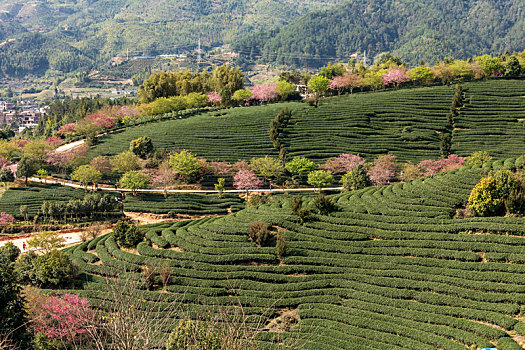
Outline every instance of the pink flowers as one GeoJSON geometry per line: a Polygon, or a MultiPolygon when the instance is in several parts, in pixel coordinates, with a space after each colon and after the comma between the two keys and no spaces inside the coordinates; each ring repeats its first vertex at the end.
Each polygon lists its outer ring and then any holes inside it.
{"type": "Polygon", "coordinates": [[[0,225],[4,225],[11,224],[16,222],[15,218],[11,215],[7,213],[4,212],[0,212],[0,225]]]}
{"type": "Polygon", "coordinates": [[[65,143],[60,137],[56,136],[51,136],[53,137],[49,137],[46,139],[46,143],[48,143],[52,148],[56,148],[64,144],[65,143]]]}
{"type": "Polygon", "coordinates": [[[447,158],[438,160],[425,160],[420,162],[417,166],[423,173],[424,176],[432,175],[437,173],[462,167],[464,165],[465,159],[464,157],[460,157],[456,155],[451,155],[447,158]]]}
{"type": "Polygon", "coordinates": [[[215,104],[213,105],[221,103],[222,99],[219,93],[214,91],[207,93],[207,95],[206,95],[210,103],[215,104]]]}
{"type": "Polygon", "coordinates": [[[233,185],[236,189],[241,190],[245,190],[247,191],[251,189],[256,189],[261,186],[262,182],[255,174],[252,170],[239,170],[235,175],[233,179],[234,181],[233,185]]]}
{"type": "Polygon", "coordinates": [[[319,168],[323,170],[327,170],[333,173],[345,173],[350,172],[356,169],[358,165],[366,163],[364,159],[358,155],[349,154],[343,153],[338,156],[338,157],[330,159],[323,165],[322,164],[319,168]]]}
{"type": "Polygon", "coordinates": [[[115,126],[116,122],[114,119],[109,116],[102,114],[94,114],[86,116],[86,119],[91,122],[100,129],[109,128],[113,128],[111,127],[115,126]]]}
{"type": "Polygon", "coordinates": [[[65,294],[61,297],[57,296],[52,296],[46,299],[38,310],[33,324],[36,332],[42,333],[49,338],[72,340],[86,332],[86,327],[92,314],[87,300],[76,295],[69,294],[65,294]]]}
{"type": "Polygon", "coordinates": [[[262,102],[267,102],[274,99],[278,97],[277,88],[277,84],[275,83],[269,83],[265,84],[262,84],[256,85],[251,88],[252,94],[252,98],[256,99],[262,102]]]}
{"type": "Polygon", "coordinates": [[[409,77],[405,69],[396,69],[392,68],[388,70],[388,72],[383,74],[382,78],[384,86],[393,85],[397,88],[400,84],[405,82],[409,80],[409,77]]]}
{"type": "Polygon", "coordinates": [[[59,129],[58,134],[64,136],[69,136],[74,133],[75,133],[76,124],[74,123],[70,123],[64,125],[59,129]]]}
{"type": "Polygon", "coordinates": [[[395,175],[397,166],[395,162],[396,161],[396,157],[392,155],[383,155],[374,160],[373,164],[368,173],[370,179],[374,185],[379,186],[387,184],[395,175]]]}
{"type": "Polygon", "coordinates": [[[210,167],[214,175],[228,175],[230,172],[230,166],[228,163],[224,162],[219,162],[213,161],[210,163],[210,167]]]}

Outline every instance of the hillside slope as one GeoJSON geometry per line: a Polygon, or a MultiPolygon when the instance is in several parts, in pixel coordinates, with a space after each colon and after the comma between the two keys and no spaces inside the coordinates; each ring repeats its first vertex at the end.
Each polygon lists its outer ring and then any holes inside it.
{"type": "MultiPolygon", "coordinates": [[[[269,123],[282,108],[290,108],[294,114],[284,129],[280,139],[289,157],[303,156],[320,161],[345,153],[359,154],[371,160],[381,154],[392,153],[402,161],[410,160],[414,162],[440,156],[440,135],[447,127],[447,116],[455,88],[447,86],[435,86],[348,95],[326,99],[319,108],[310,107],[303,103],[281,103],[262,106],[236,108],[199,115],[185,119],[169,120],[130,128],[100,137],[99,142],[91,151],[91,155],[113,155],[128,149],[130,141],[142,136],[150,136],[156,148],[187,149],[210,160],[221,160],[234,162],[240,159],[249,159],[266,155],[277,156],[278,152],[273,147],[268,135],[269,123]]],[[[457,120],[452,140],[452,152],[465,157],[476,151],[484,150],[499,158],[521,155],[525,153],[525,82],[521,80],[491,80],[463,84],[466,94],[466,104],[457,120]]]]}
{"type": "MultiPolygon", "coordinates": [[[[285,310],[297,310],[301,320],[294,333],[309,341],[305,349],[435,349],[462,350],[475,344],[476,348],[497,346],[502,349],[520,349],[509,335],[514,330],[523,335],[525,326],[517,317],[525,303],[524,219],[513,217],[452,219],[456,209],[465,203],[472,187],[479,181],[483,170],[478,167],[457,170],[416,181],[344,193],[334,196],[341,210],[330,215],[318,215],[302,225],[291,212],[288,200],[274,200],[271,204],[247,209],[226,217],[145,227],[148,240],[139,244],[135,253],[119,249],[111,235],[68,249],[72,256],[82,270],[93,277],[77,292],[103,307],[114,300],[103,292],[106,280],[99,275],[113,276],[121,267],[127,270],[126,278],[139,286],[142,280],[141,268],[147,264],[170,267],[172,275],[165,293],[141,290],[136,292],[144,302],[178,301],[190,308],[228,304],[238,296],[248,315],[258,314],[270,306],[270,317],[285,310]],[[258,247],[248,240],[249,223],[258,220],[265,221],[285,235],[288,242],[288,254],[281,262],[276,258],[274,246],[258,247]]],[[[497,162],[484,168],[502,168],[503,162],[497,162]]],[[[514,158],[504,163],[513,167],[514,158]]]]}
{"type": "MultiPolygon", "coordinates": [[[[45,46],[27,44],[23,47],[17,46],[11,41],[0,47],[0,63],[9,62],[16,65],[16,59],[8,61],[1,56],[33,54],[45,47],[47,52],[37,52],[40,61],[53,61],[54,55],[48,52],[67,44],[69,51],[82,58],[89,57],[88,64],[102,64],[115,55],[126,55],[128,49],[131,55],[151,55],[180,53],[187,49],[195,49],[200,38],[204,47],[216,47],[232,41],[249,33],[282,26],[312,10],[322,9],[342,1],[340,0],[303,0],[298,3],[290,0],[241,1],[233,0],[224,1],[166,0],[147,2],[135,0],[110,0],[67,2],[57,0],[43,1],[21,1],[1,0],[0,9],[2,25],[0,29],[0,40],[15,39],[22,39],[37,33],[46,41],[45,46]]],[[[72,67],[58,67],[60,71],[69,72],[83,66],[80,64],[72,67]]],[[[29,72],[43,74],[38,68],[29,72]]],[[[29,73],[21,70],[16,74],[23,75],[29,73]]],[[[15,75],[14,72],[4,70],[6,74],[15,75]]]]}
{"type": "Polygon", "coordinates": [[[235,47],[248,60],[258,58],[262,61],[298,66],[318,67],[335,60],[348,60],[352,53],[367,51],[369,57],[388,51],[414,64],[422,60],[430,63],[446,57],[467,58],[486,53],[496,54],[506,51],[521,50],[525,49],[525,2],[518,0],[476,0],[472,1],[444,0],[416,1],[410,0],[368,0],[364,1],[350,1],[330,9],[311,13],[278,30],[256,34],[237,43],[235,47]]]}

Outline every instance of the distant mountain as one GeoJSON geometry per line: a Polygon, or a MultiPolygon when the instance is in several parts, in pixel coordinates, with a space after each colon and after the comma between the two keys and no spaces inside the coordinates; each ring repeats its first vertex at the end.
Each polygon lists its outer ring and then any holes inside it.
{"type": "Polygon", "coordinates": [[[329,61],[348,60],[351,53],[367,51],[372,56],[387,51],[413,63],[423,60],[429,63],[451,56],[458,58],[466,58],[486,53],[497,54],[506,51],[525,50],[525,1],[521,0],[353,0],[329,9],[310,13],[288,25],[275,30],[266,30],[240,40],[233,45],[245,62],[256,60],[294,66],[322,66],[329,61]]]}
{"type": "Polygon", "coordinates": [[[0,71],[5,74],[40,74],[50,69],[66,72],[74,70],[85,65],[94,65],[106,62],[115,55],[124,55],[129,51],[133,55],[151,55],[178,52],[195,47],[200,37],[204,47],[211,48],[232,42],[252,33],[270,29],[280,28],[310,11],[326,8],[343,1],[341,0],[178,0],[65,0],[21,1],[0,0],[0,71]],[[59,57],[53,57],[59,52],[59,57]]]}

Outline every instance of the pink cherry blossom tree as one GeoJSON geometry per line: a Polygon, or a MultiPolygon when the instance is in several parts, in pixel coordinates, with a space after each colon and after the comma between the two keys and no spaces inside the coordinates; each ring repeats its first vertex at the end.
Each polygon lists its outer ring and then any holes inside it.
{"type": "Polygon", "coordinates": [[[76,123],[70,123],[64,125],[59,129],[58,134],[64,136],[70,136],[76,132],[76,123]]]}
{"type": "Polygon", "coordinates": [[[89,115],[85,118],[94,124],[97,128],[101,129],[105,129],[115,127],[116,123],[115,119],[107,115],[98,113],[96,114],[89,115]]]}
{"type": "Polygon", "coordinates": [[[396,89],[397,87],[398,89],[399,85],[409,80],[409,77],[406,71],[407,70],[396,68],[392,68],[387,71],[389,72],[384,73],[382,77],[383,81],[383,84],[386,86],[390,85],[394,85],[396,89]]]}
{"type": "Polygon", "coordinates": [[[49,338],[72,342],[81,337],[87,332],[87,328],[93,315],[89,302],[85,299],[73,294],[65,294],[62,296],[52,296],[44,299],[41,305],[33,306],[33,328],[37,333],[41,333],[49,338]]]}
{"type": "Polygon", "coordinates": [[[222,98],[220,94],[218,92],[214,91],[207,93],[207,95],[206,95],[208,99],[211,104],[216,105],[220,104],[222,102],[222,98]]]}
{"type": "Polygon", "coordinates": [[[251,88],[252,94],[252,98],[256,99],[262,102],[267,102],[276,98],[277,98],[278,94],[277,89],[278,91],[278,87],[277,83],[268,83],[264,84],[260,84],[256,85],[251,88]]]}
{"type": "Polygon", "coordinates": [[[246,190],[246,194],[248,195],[249,190],[259,188],[263,182],[255,174],[252,170],[239,170],[234,176],[233,180],[234,180],[233,184],[236,189],[241,190],[246,190]]]}
{"type": "Polygon", "coordinates": [[[164,197],[166,198],[168,193],[167,190],[168,186],[172,185],[176,181],[177,177],[176,173],[170,168],[168,163],[163,163],[156,172],[152,179],[152,184],[162,186],[164,190],[164,197]]]}
{"type": "Polygon", "coordinates": [[[211,170],[214,174],[218,176],[221,175],[226,175],[230,174],[230,170],[231,166],[226,162],[222,162],[212,161],[209,166],[211,170]]]}
{"type": "Polygon", "coordinates": [[[357,155],[342,153],[338,157],[329,159],[326,163],[318,167],[323,170],[327,170],[335,174],[340,173],[345,173],[350,172],[356,169],[358,165],[365,163],[365,159],[357,155]]]}
{"type": "Polygon", "coordinates": [[[107,174],[111,173],[112,169],[112,167],[110,159],[106,157],[102,156],[97,156],[91,160],[90,165],[96,170],[103,174],[107,174]]]}
{"type": "Polygon", "coordinates": [[[53,137],[49,137],[46,139],[46,143],[48,143],[53,149],[58,147],[64,144],[65,142],[60,137],[56,136],[51,136],[53,137]]]}
{"type": "Polygon", "coordinates": [[[337,91],[338,95],[339,96],[340,96],[342,91],[347,87],[347,82],[344,76],[337,76],[333,77],[328,86],[330,90],[337,91]]]}
{"type": "Polygon", "coordinates": [[[14,223],[16,222],[15,218],[11,215],[7,213],[3,212],[0,212],[0,225],[5,225],[9,224],[14,223]]]}
{"type": "Polygon", "coordinates": [[[377,186],[388,184],[391,179],[395,176],[397,167],[396,162],[396,157],[392,155],[383,155],[374,160],[372,167],[369,169],[368,174],[372,183],[377,186]]]}

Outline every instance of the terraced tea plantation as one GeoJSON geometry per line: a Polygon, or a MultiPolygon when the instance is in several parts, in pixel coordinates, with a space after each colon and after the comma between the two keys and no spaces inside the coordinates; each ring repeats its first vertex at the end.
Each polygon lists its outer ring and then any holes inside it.
{"type": "MultiPolygon", "coordinates": [[[[145,304],[179,300],[189,307],[200,308],[229,303],[238,296],[248,315],[257,315],[269,307],[276,313],[285,310],[297,310],[300,317],[299,325],[284,335],[308,341],[305,349],[458,349],[496,347],[501,350],[521,349],[519,335],[525,336],[525,326],[521,317],[525,304],[525,219],[514,217],[455,219],[456,210],[464,205],[472,188],[489,168],[512,168],[516,159],[491,163],[483,169],[467,167],[420,180],[334,195],[340,210],[329,215],[317,215],[303,224],[291,212],[289,200],[278,199],[267,205],[249,208],[228,216],[144,227],[147,240],[138,244],[136,251],[121,250],[110,234],[67,250],[83,271],[92,277],[78,293],[90,298],[96,306],[110,301],[111,296],[103,294],[105,275],[114,275],[121,269],[128,271],[124,277],[134,282],[145,304]],[[261,219],[286,236],[288,254],[279,262],[274,247],[258,247],[247,238],[249,223],[261,219]],[[168,293],[141,289],[142,269],[147,263],[159,267],[169,265],[172,275],[166,288],[168,293]]],[[[261,343],[273,348],[271,331],[260,334],[261,343]]]]}
{"type": "Polygon", "coordinates": [[[466,96],[466,104],[455,124],[456,129],[453,134],[453,151],[461,155],[468,155],[479,150],[487,150],[495,157],[503,158],[522,155],[525,142],[525,81],[507,80],[499,80],[465,84],[466,96]]]}
{"type": "Polygon", "coordinates": [[[163,194],[146,194],[142,193],[135,196],[127,196],[124,202],[125,211],[140,212],[144,212],[158,214],[185,215],[225,215],[231,212],[239,211],[245,207],[244,202],[238,195],[224,194],[223,198],[219,199],[216,194],[204,195],[206,194],[193,194],[189,193],[179,194],[169,194],[166,199],[163,194]]]}
{"type": "MultiPolygon", "coordinates": [[[[100,143],[91,152],[92,156],[103,154],[112,155],[127,150],[130,141],[144,135],[152,137],[155,146],[170,149],[187,149],[209,160],[234,161],[267,155],[277,156],[277,151],[273,148],[268,136],[269,124],[281,108],[287,107],[295,112],[279,138],[290,156],[305,156],[320,162],[343,153],[357,153],[371,160],[378,155],[392,153],[402,161],[410,160],[414,162],[440,156],[440,134],[445,130],[454,90],[454,86],[435,86],[429,87],[356,94],[325,99],[319,108],[310,107],[303,103],[281,103],[264,106],[236,108],[204,114],[180,120],[170,120],[133,127],[100,138],[100,143]]],[[[463,84],[466,91],[466,103],[455,125],[452,151],[460,155],[469,155],[476,151],[485,150],[500,158],[520,155],[525,151],[525,80],[490,80],[463,84]]]]}
{"type": "Polygon", "coordinates": [[[71,199],[83,199],[85,194],[85,190],[79,190],[57,185],[48,185],[46,186],[38,186],[23,188],[9,188],[0,198],[0,210],[21,219],[20,206],[24,205],[28,205],[28,213],[31,217],[38,213],[44,201],[68,201],[71,199]]]}

